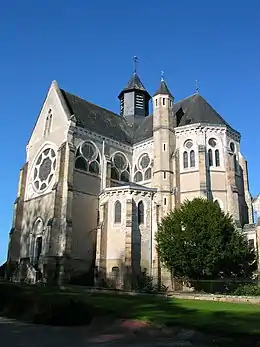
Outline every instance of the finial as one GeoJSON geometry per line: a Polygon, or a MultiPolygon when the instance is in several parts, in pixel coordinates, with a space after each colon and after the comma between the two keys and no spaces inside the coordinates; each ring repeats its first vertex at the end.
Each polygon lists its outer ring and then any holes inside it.
{"type": "Polygon", "coordinates": [[[161,82],[164,81],[164,71],[161,71],[161,82]]]}
{"type": "Polygon", "coordinates": [[[199,94],[199,82],[197,78],[195,84],[196,82],[196,94],[199,94]]]}
{"type": "Polygon", "coordinates": [[[137,69],[138,57],[136,56],[133,57],[134,69],[134,73],[136,73],[137,69]]]}

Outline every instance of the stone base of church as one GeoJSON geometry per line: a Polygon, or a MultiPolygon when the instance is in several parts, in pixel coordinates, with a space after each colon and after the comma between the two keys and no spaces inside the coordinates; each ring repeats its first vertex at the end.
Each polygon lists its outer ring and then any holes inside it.
{"type": "Polygon", "coordinates": [[[15,282],[24,282],[32,284],[39,282],[49,285],[63,285],[67,284],[90,285],[94,285],[94,268],[89,260],[75,259],[69,259],[65,257],[45,256],[47,257],[41,257],[37,260],[28,258],[22,258],[18,264],[12,266],[12,272],[10,272],[9,279],[15,282]]]}

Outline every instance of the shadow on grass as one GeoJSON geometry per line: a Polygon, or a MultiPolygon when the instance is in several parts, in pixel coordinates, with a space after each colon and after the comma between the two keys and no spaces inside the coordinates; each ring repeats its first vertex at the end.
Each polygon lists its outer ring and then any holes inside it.
{"type": "MultiPolygon", "coordinates": [[[[91,310],[92,324],[88,327],[82,327],[82,332],[85,337],[93,334],[99,337],[99,342],[108,342],[112,340],[125,340],[128,335],[138,331],[138,336],[154,336],[174,339],[184,329],[192,329],[207,334],[203,338],[201,333],[194,333],[188,338],[197,340],[206,339],[210,346],[237,346],[256,345],[260,337],[260,306],[249,304],[240,304],[190,300],[180,300],[150,295],[130,295],[115,293],[89,293],[79,290],[61,291],[57,288],[38,288],[34,286],[6,285],[5,294],[0,285],[0,312],[4,298],[9,297],[11,302],[26,309],[15,309],[5,312],[6,316],[34,321],[33,316],[35,310],[27,309],[39,301],[49,306],[51,302],[57,302],[61,305],[71,300],[91,310]],[[140,321],[154,323],[158,328],[142,323],[137,329],[133,323],[129,326],[120,324],[112,325],[119,320],[125,319],[132,322],[140,321]],[[162,327],[169,327],[164,331],[162,327]],[[99,327],[96,331],[94,326],[99,327]],[[100,329],[104,333],[99,333],[100,329]]],[[[73,312],[62,308],[63,315],[67,315],[76,322],[77,312],[73,312]]]]}

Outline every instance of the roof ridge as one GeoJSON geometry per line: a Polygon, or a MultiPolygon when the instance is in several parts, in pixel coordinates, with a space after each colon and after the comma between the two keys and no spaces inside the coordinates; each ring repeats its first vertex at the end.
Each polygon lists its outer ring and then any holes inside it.
{"type": "Polygon", "coordinates": [[[96,107],[100,108],[111,113],[112,114],[113,114],[118,117],[123,118],[121,117],[120,116],[120,115],[102,106],[96,104],[84,99],[83,98],[79,96],[69,92],[63,89],[60,90],[66,93],[83,101],[84,102],[96,107]]]}

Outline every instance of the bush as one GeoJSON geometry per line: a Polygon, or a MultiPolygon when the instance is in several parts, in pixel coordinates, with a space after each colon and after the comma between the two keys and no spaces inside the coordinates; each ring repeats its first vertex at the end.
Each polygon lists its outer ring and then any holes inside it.
{"type": "Polygon", "coordinates": [[[59,326],[74,326],[85,325],[89,324],[97,313],[96,310],[92,305],[88,305],[81,301],[75,301],[69,298],[47,302],[37,302],[34,308],[33,317],[33,323],[37,324],[41,324],[59,326]]]}
{"type": "Polygon", "coordinates": [[[233,295],[242,296],[260,296],[260,286],[257,284],[240,284],[232,293],[233,295]]]}
{"type": "Polygon", "coordinates": [[[7,317],[31,321],[36,324],[56,325],[63,326],[71,326],[86,325],[90,323],[94,316],[95,316],[99,313],[95,307],[89,304],[87,304],[82,300],[75,300],[71,298],[69,293],[54,292],[49,289],[34,286],[6,283],[0,283],[0,314],[7,317]]]}

